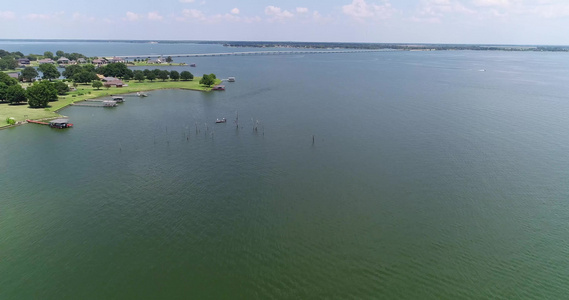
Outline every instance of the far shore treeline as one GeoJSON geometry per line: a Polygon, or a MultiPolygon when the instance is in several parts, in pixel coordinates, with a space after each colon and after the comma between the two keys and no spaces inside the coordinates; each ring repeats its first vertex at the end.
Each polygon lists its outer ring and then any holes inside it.
{"type": "MultiPolygon", "coordinates": [[[[109,62],[96,66],[91,63],[96,57],[88,58],[78,53],[66,53],[58,50],[55,55],[48,51],[41,55],[30,54],[26,56],[19,52],[10,52],[0,49],[0,103],[6,103],[10,106],[18,106],[24,104],[28,104],[30,108],[42,108],[51,107],[50,102],[57,101],[69,94],[74,99],[80,100],[79,96],[83,96],[85,92],[91,95],[90,91],[85,91],[85,85],[92,91],[96,91],[102,88],[111,89],[116,89],[127,85],[126,82],[133,80],[135,86],[144,82],[173,82],[166,86],[156,83],[156,87],[150,87],[145,83],[143,88],[185,88],[205,90],[209,90],[211,86],[219,82],[215,74],[205,74],[199,79],[199,83],[188,85],[181,83],[193,81],[194,76],[190,71],[163,70],[159,69],[131,70],[125,62],[109,62]],[[54,62],[63,57],[67,60],[73,58],[74,63],[63,66],[65,69],[60,73],[54,62]],[[32,64],[42,59],[41,64],[32,64]],[[46,59],[50,58],[51,62],[45,63],[46,59]],[[18,72],[16,77],[14,72],[18,72]]],[[[13,118],[7,118],[7,123],[13,122],[13,118]]],[[[121,91],[127,92],[128,88],[122,88],[121,91]]],[[[70,100],[66,105],[77,100],[70,100]]],[[[164,61],[172,62],[171,58],[164,61]]]]}

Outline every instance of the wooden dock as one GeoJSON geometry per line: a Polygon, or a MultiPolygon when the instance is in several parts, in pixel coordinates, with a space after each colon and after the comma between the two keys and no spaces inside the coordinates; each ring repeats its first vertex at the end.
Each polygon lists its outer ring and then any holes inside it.
{"type": "Polygon", "coordinates": [[[44,125],[49,125],[49,123],[45,122],[38,121],[27,119],[29,120],[25,120],[29,123],[44,125]]]}
{"type": "Polygon", "coordinates": [[[89,103],[75,102],[77,103],[75,103],[70,104],[74,106],[91,107],[107,107],[101,104],[89,103]]]}

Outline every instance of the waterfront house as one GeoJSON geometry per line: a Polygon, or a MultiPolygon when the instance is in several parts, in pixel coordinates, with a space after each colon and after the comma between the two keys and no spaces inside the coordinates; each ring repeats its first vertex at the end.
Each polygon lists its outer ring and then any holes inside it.
{"type": "Polygon", "coordinates": [[[106,87],[110,87],[114,86],[118,88],[120,88],[124,86],[124,84],[121,80],[117,79],[115,80],[107,81],[102,84],[106,87]]]}
{"type": "Polygon", "coordinates": [[[42,59],[37,62],[40,64],[50,63],[52,64],[55,62],[52,59],[48,58],[44,59],[42,59]]]}
{"type": "Polygon", "coordinates": [[[58,59],[57,62],[58,64],[62,64],[64,65],[69,64],[70,60],[69,59],[65,57],[62,57],[58,59]]]}
{"type": "Polygon", "coordinates": [[[96,65],[98,66],[103,65],[107,62],[103,59],[94,59],[92,62],[92,64],[96,65]]]}
{"type": "Polygon", "coordinates": [[[101,77],[103,78],[99,78],[104,82],[107,82],[120,80],[118,78],[114,77],[101,77]]]}
{"type": "Polygon", "coordinates": [[[84,58],[78,58],[77,61],[77,63],[82,64],[86,63],[86,59],[84,58]]]}
{"type": "Polygon", "coordinates": [[[114,56],[116,57],[114,57],[111,59],[110,60],[111,63],[124,63],[125,61],[125,60],[121,58],[114,56]]]}
{"type": "Polygon", "coordinates": [[[26,58],[21,58],[17,60],[19,65],[19,66],[23,66],[30,65],[30,60],[26,58]]]}

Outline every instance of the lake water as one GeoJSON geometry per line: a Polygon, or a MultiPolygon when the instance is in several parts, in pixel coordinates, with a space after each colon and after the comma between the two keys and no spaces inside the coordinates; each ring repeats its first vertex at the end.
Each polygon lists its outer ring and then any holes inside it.
{"type": "MultiPolygon", "coordinates": [[[[569,148],[568,53],[439,51],[237,57],[217,57],[175,60],[197,63],[197,68],[170,67],[196,74],[215,73],[219,78],[236,77],[236,83],[226,83],[227,91],[206,93],[176,90],[153,91],[148,98],[126,97],[126,102],[115,109],[72,107],[62,110],[76,126],[65,131],[32,124],[0,131],[0,299],[297,299],[320,298],[349,299],[562,299],[569,293],[569,148]],[[215,118],[228,118],[227,124],[214,124],[215,118]],[[238,111],[239,129],[233,123],[238,111]]],[[[61,50],[101,56],[163,53],[230,52],[221,45],[100,43],[23,43],[2,41],[0,49],[39,53],[61,50]]]]}

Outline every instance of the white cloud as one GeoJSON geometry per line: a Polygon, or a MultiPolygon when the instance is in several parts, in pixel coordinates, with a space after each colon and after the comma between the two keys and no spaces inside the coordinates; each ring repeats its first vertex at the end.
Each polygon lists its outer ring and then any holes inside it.
{"type": "Polygon", "coordinates": [[[345,5],[342,8],[343,13],[349,16],[358,20],[362,20],[368,18],[373,18],[386,19],[392,16],[395,12],[390,3],[386,0],[381,3],[383,4],[375,4],[373,3],[369,4],[364,0],[353,0],[351,4],[345,5]]]}
{"type": "Polygon", "coordinates": [[[74,12],[76,13],[73,13],[72,18],[73,21],[79,21],[84,22],[82,21],[94,22],[96,19],[94,17],[90,17],[86,15],[84,15],[78,12],[74,12]]]}
{"type": "Polygon", "coordinates": [[[291,18],[294,16],[293,14],[286,10],[283,11],[280,7],[271,6],[267,6],[265,9],[265,14],[271,16],[272,16],[278,19],[291,18]]]}
{"type": "Polygon", "coordinates": [[[526,7],[523,13],[531,15],[535,15],[544,18],[558,18],[565,17],[569,16],[569,3],[564,2],[562,3],[555,3],[551,2],[542,3],[538,4],[533,7],[526,7]]]}
{"type": "Polygon", "coordinates": [[[309,9],[308,11],[308,8],[302,7],[297,7],[296,10],[297,13],[302,14],[308,13],[309,9]]]}
{"type": "Polygon", "coordinates": [[[16,16],[14,12],[10,11],[0,11],[0,20],[12,20],[16,19],[16,16]]]}
{"type": "Polygon", "coordinates": [[[54,20],[58,19],[66,13],[62,12],[55,12],[57,13],[47,14],[38,14],[32,13],[25,16],[24,17],[25,19],[35,21],[45,21],[54,20]]]}
{"type": "Polygon", "coordinates": [[[147,16],[147,17],[149,20],[158,21],[163,20],[163,16],[162,16],[157,12],[149,12],[147,16]]]}
{"type": "Polygon", "coordinates": [[[205,16],[202,11],[194,9],[184,9],[182,12],[183,17],[187,19],[204,19],[205,17],[205,16]]]}
{"type": "Polygon", "coordinates": [[[487,6],[485,7],[492,6],[496,6],[503,7],[508,6],[512,3],[511,2],[510,0],[474,0],[473,3],[477,6],[487,6]]]}
{"type": "MultiPolygon", "coordinates": [[[[469,8],[464,5],[460,2],[455,0],[423,0],[418,14],[412,18],[413,21],[418,22],[422,21],[430,23],[435,23],[442,22],[442,18],[447,15],[451,15],[455,16],[459,14],[476,14],[477,11],[469,8]]],[[[493,1],[491,0],[482,0],[485,1],[493,1]]]]}
{"type": "Polygon", "coordinates": [[[240,10],[238,8],[234,8],[231,10],[231,14],[232,14],[236,15],[240,13],[240,10]]]}
{"type": "Polygon", "coordinates": [[[135,13],[129,11],[127,12],[126,13],[126,20],[131,21],[136,21],[142,18],[141,17],[141,16],[135,13]]]}

